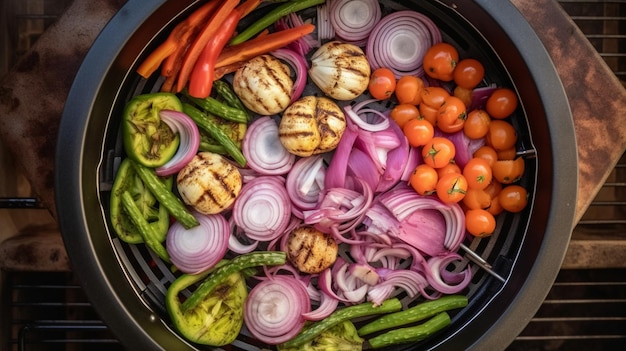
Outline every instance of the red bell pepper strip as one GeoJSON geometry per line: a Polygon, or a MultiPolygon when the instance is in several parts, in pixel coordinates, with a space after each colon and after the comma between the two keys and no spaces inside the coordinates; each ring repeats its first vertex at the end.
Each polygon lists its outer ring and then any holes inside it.
{"type": "Polygon", "coordinates": [[[239,4],[239,0],[225,0],[219,7],[211,17],[190,47],[185,56],[178,78],[176,86],[176,92],[181,92],[186,85],[197,60],[210,39],[220,31],[223,24],[227,17],[235,8],[239,4]]]}
{"type": "Polygon", "coordinates": [[[190,76],[189,83],[189,94],[194,97],[199,98],[204,98],[209,97],[215,76],[215,64],[219,55],[228,42],[234,35],[237,25],[241,17],[238,10],[234,9],[228,16],[223,23],[219,32],[214,34],[207,43],[198,59],[190,76]]]}

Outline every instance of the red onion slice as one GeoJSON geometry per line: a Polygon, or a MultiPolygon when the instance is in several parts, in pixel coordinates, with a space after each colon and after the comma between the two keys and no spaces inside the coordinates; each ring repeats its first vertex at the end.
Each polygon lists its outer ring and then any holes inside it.
{"type": "Polygon", "coordinates": [[[268,116],[262,116],[250,124],[242,142],[242,151],[247,161],[248,166],[259,174],[266,175],[280,175],[288,173],[295,161],[295,155],[288,152],[281,143],[278,134],[278,126],[274,120],[268,116]]]}
{"type": "Polygon", "coordinates": [[[286,179],[286,188],[293,205],[294,214],[302,219],[301,210],[307,210],[314,209],[318,202],[320,193],[323,189],[326,170],[324,164],[324,160],[321,155],[315,155],[309,157],[301,158],[295,162],[286,179]]]}
{"type": "Polygon", "coordinates": [[[301,96],[306,86],[307,80],[308,63],[303,55],[290,49],[281,48],[270,53],[277,58],[287,62],[295,71],[296,78],[294,82],[291,94],[291,103],[297,101],[301,96]]]}
{"type": "Polygon", "coordinates": [[[198,213],[193,213],[201,225],[186,230],[179,222],[175,222],[170,226],[166,240],[166,248],[172,262],[179,270],[185,273],[194,274],[204,271],[212,267],[222,259],[228,249],[228,245],[230,234],[230,227],[228,222],[221,214],[211,215],[206,215],[198,213]]]}
{"type": "Polygon", "coordinates": [[[176,173],[182,169],[194,156],[197,153],[200,142],[200,136],[198,128],[194,121],[188,116],[182,112],[171,110],[160,110],[159,115],[160,119],[171,128],[173,132],[179,134],[180,142],[178,149],[174,156],[165,164],[155,169],[157,176],[168,176],[176,173]]]}
{"type": "Polygon", "coordinates": [[[372,30],[381,18],[381,9],[377,0],[333,0],[330,4],[329,12],[330,14],[330,20],[336,36],[344,41],[360,46],[365,44],[372,30]]]}
{"type": "Polygon", "coordinates": [[[289,226],[291,219],[291,203],[284,184],[284,178],[277,176],[261,176],[252,180],[248,183],[244,184],[237,199],[234,204],[232,215],[235,223],[251,240],[270,241],[275,239],[282,235],[289,226]]]}

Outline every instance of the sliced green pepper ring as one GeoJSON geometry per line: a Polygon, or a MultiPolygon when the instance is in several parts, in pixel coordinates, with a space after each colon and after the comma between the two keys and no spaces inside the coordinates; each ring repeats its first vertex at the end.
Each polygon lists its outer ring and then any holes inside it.
{"type": "Polygon", "coordinates": [[[126,153],[130,158],[147,167],[158,167],[163,165],[173,157],[177,150],[180,142],[179,135],[172,130],[159,116],[159,111],[163,109],[182,111],[182,105],[177,96],[171,93],[151,93],[134,96],[124,107],[122,126],[123,140],[126,153]]]}
{"type": "MultiPolygon", "coordinates": [[[[133,169],[130,159],[127,158],[121,163],[116,175],[114,183],[112,188],[110,200],[110,217],[113,228],[120,239],[128,243],[135,244],[143,242],[142,236],[124,209],[121,198],[124,191],[129,191],[136,203],[146,221],[152,226],[157,237],[160,242],[164,241],[169,227],[169,214],[165,206],[161,206],[148,188],[146,188],[141,179],[133,169]]],[[[173,184],[173,177],[162,178],[164,183],[170,189],[173,184]]]]}

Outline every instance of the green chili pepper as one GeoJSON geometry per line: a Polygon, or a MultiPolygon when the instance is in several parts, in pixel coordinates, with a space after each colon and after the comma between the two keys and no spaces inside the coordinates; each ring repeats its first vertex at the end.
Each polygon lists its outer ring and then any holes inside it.
{"type": "Polygon", "coordinates": [[[311,7],[324,3],[326,0],[291,0],[277,6],[267,14],[249,26],[243,31],[234,37],[229,43],[231,45],[239,44],[251,38],[266,28],[274,23],[280,18],[289,14],[295,12],[311,7]]]}
{"type": "Polygon", "coordinates": [[[180,143],[179,135],[173,132],[169,126],[159,118],[159,111],[163,109],[182,111],[182,104],[176,95],[169,93],[152,93],[135,96],[125,105],[123,115],[122,128],[124,147],[128,157],[147,167],[158,167],[163,165],[173,157],[177,150],[180,143]]]}
{"type": "MultiPolygon", "coordinates": [[[[113,229],[121,240],[128,243],[136,244],[144,241],[133,221],[124,209],[121,198],[124,192],[129,192],[133,199],[143,219],[148,222],[151,227],[156,239],[160,242],[164,242],[169,226],[169,214],[166,208],[160,204],[133,169],[131,160],[127,158],[123,160],[118,169],[112,189],[110,200],[110,217],[113,229]]],[[[171,189],[173,182],[173,177],[159,178],[165,188],[171,189]]]]}
{"type": "Polygon", "coordinates": [[[242,110],[238,108],[229,105],[209,96],[204,99],[192,97],[186,89],[183,93],[187,99],[209,114],[213,114],[229,121],[241,123],[247,123],[248,119],[248,114],[246,110],[242,110]]]}
{"type": "Polygon", "coordinates": [[[449,325],[451,322],[450,318],[447,312],[441,312],[422,324],[410,327],[395,329],[367,340],[372,348],[379,348],[396,344],[407,343],[414,343],[425,339],[429,337],[449,325]]]}
{"type": "Polygon", "coordinates": [[[188,340],[196,343],[214,346],[222,346],[234,342],[243,324],[243,310],[245,299],[248,293],[244,277],[248,268],[264,265],[278,265],[286,263],[286,254],[282,252],[254,252],[247,254],[241,255],[229,261],[219,263],[215,269],[194,275],[188,274],[182,275],[173,282],[168,289],[166,296],[166,308],[177,331],[188,340]],[[182,304],[178,297],[182,291],[197,283],[200,283],[191,296],[182,304]]]}
{"type": "Polygon", "coordinates": [[[391,298],[384,301],[380,306],[375,306],[372,302],[367,302],[356,305],[352,305],[335,311],[330,315],[324,319],[308,325],[304,327],[302,331],[294,338],[280,345],[280,349],[299,347],[313,339],[324,331],[344,321],[360,317],[389,313],[398,311],[402,309],[402,304],[398,298],[391,298]]]}
{"type": "Polygon", "coordinates": [[[358,332],[361,336],[387,329],[394,328],[416,322],[433,316],[441,312],[464,307],[468,305],[468,297],[461,295],[447,295],[434,300],[426,301],[401,311],[385,315],[361,327],[358,332]]]}
{"type": "Polygon", "coordinates": [[[160,258],[169,263],[170,261],[169,255],[153,229],[141,214],[140,210],[134,201],[129,191],[125,191],[122,195],[122,205],[137,229],[146,245],[157,254],[160,258]]]}
{"type": "Polygon", "coordinates": [[[248,123],[252,117],[248,110],[236,94],[232,88],[228,83],[221,80],[217,80],[213,82],[213,86],[216,90],[219,96],[223,98],[226,103],[230,106],[238,109],[242,111],[246,114],[248,123]]]}

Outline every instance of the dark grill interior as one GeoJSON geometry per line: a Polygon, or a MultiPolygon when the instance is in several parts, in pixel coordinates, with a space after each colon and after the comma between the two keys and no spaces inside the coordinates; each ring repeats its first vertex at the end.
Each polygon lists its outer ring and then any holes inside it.
{"type": "MultiPolygon", "coordinates": [[[[581,262],[566,261],[546,299],[537,313],[525,329],[507,350],[608,350],[625,349],[626,343],[626,191],[626,155],[612,172],[601,190],[575,229],[572,238],[571,249],[584,249],[591,253],[591,259],[581,262]]],[[[0,322],[0,350],[121,350],[122,347],[96,314],[71,272],[14,272],[4,271],[1,275],[3,313],[0,322]]],[[[559,1],[619,79],[626,83],[626,0],[617,1],[559,1]]],[[[15,12],[14,16],[6,17],[11,48],[3,58],[2,63],[7,66],[36,39],[39,30],[50,24],[69,1],[42,0],[41,12],[33,13],[15,12]]],[[[27,198],[2,198],[0,208],[37,208],[36,200],[27,198]]],[[[19,1],[9,0],[3,4],[5,16],[19,1]]]]}

